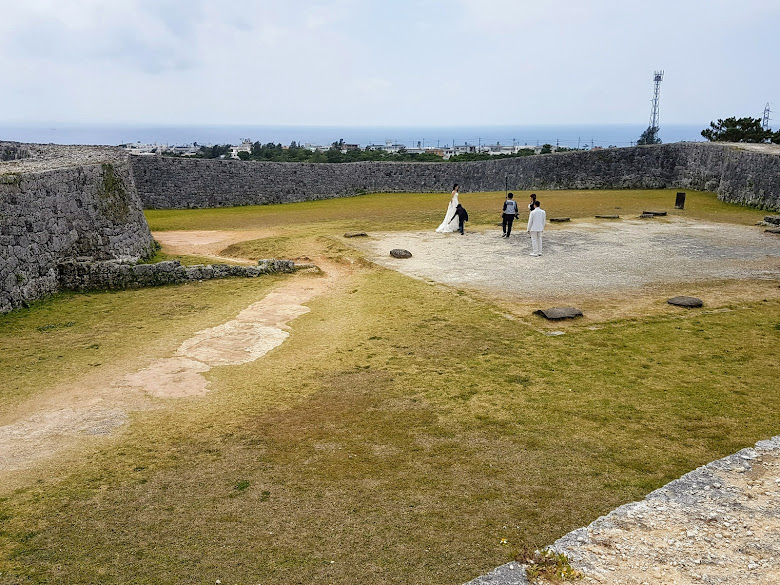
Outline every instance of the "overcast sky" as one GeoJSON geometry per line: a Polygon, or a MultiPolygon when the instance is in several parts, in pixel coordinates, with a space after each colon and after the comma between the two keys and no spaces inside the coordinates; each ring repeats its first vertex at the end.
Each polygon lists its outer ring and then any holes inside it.
{"type": "Polygon", "coordinates": [[[0,0],[0,124],[58,123],[403,125],[571,124],[648,123],[654,69],[666,70],[661,89],[661,121],[667,124],[698,123],[733,115],[760,117],[768,100],[780,113],[780,77],[778,73],[780,0],[222,0],[0,0]]]}

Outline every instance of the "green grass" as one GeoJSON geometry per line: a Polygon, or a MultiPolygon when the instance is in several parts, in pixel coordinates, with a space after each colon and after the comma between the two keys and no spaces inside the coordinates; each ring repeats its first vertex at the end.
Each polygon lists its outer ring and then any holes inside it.
{"type": "MultiPolygon", "coordinates": [[[[729,312],[683,312],[672,308],[649,317],[611,320],[592,330],[587,323],[569,325],[564,336],[546,336],[523,322],[504,319],[490,301],[358,263],[334,293],[314,299],[309,313],[292,322],[292,335],[285,343],[255,363],[211,369],[209,394],[199,399],[171,401],[169,408],[137,413],[119,435],[61,467],[36,469],[21,488],[0,494],[0,583],[284,583],[461,583],[506,561],[519,549],[546,544],[698,466],[778,433],[780,363],[772,358],[780,341],[777,299],[723,303],[729,312]]],[[[273,279],[231,280],[127,292],[61,296],[0,318],[0,368],[20,388],[2,403],[8,405],[81,374],[95,358],[119,370],[171,352],[194,331],[227,320],[283,278],[312,278],[297,275],[273,279]]],[[[331,235],[350,229],[416,229],[424,225],[414,212],[427,209],[436,225],[443,207],[439,196],[379,195],[287,206],[147,213],[156,229],[272,229],[279,235],[246,244],[244,252],[356,256],[331,235]],[[302,226],[295,223],[315,210],[320,220],[302,226]]],[[[724,205],[707,195],[688,195],[692,212],[749,224],[756,212],[724,205]]],[[[592,200],[577,207],[584,218],[607,201],[626,208],[643,207],[650,195],[586,192],[592,200]]],[[[497,195],[463,195],[470,212],[481,201],[488,226],[497,195]]]]}
{"type": "MultiPolygon", "coordinates": [[[[450,194],[383,193],[346,198],[280,205],[234,207],[230,208],[181,210],[146,210],[145,214],[153,231],[176,230],[211,230],[270,229],[277,235],[365,230],[397,230],[430,229],[442,221],[450,194]]],[[[535,191],[549,217],[564,216],[575,218],[591,218],[597,214],[615,214],[634,217],[645,210],[667,210],[671,216],[746,224],[752,224],[762,219],[765,213],[759,210],[724,203],[711,193],[687,191],[686,210],[674,210],[676,189],[661,190],[621,190],[601,191],[589,190],[535,191]]],[[[500,221],[500,213],[504,199],[504,192],[462,193],[460,200],[470,213],[470,226],[493,226],[500,221]]],[[[515,197],[523,210],[531,191],[515,191],[515,197]]]]}

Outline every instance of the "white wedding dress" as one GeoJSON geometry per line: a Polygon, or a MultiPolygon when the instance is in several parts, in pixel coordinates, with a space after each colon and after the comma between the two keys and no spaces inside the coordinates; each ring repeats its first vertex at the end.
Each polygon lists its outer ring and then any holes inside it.
{"type": "Polygon", "coordinates": [[[458,193],[454,193],[448,206],[446,214],[444,219],[440,226],[436,228],[435,232],[443,233],[456,232],[459,228],[459,223],[458,218],[455,213],[455,210],[459,203],[458,200],[458,193]]]}

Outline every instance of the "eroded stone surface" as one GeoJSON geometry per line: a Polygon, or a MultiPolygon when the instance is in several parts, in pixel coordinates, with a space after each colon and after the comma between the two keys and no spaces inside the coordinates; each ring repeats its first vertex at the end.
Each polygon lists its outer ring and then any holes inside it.
{"type": "MultiPolygon", "coordinates": [[[[588,526],[574,530],[556,541],[550,548],[567,556],[573,568],[584,573],[583,582],[601,585],[678,585],[727,584],[777,585],[780,572],[780,435],[699,468],[651,493],[642,501],[629,503],[596,520],[588,526]]],[[[468,585],[528,585],[525,573],[517,570],[517,563],[506,563],[489,574],[470,581],[468,585]]]]}

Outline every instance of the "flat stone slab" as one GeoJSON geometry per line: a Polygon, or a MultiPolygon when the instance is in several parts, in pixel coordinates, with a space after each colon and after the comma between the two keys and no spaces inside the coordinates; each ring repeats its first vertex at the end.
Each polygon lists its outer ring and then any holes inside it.
{"type": "Polygon", "coordinates": [[[643,213],[639,215],[639,218],[654,218],[655,216],[654,214],[650,213],[643,213]]]}
{"type": "Polygon", "coordinates": [[[780,226],[780,215],[770,215],[764,217],[764,221],[768,224],[776,225],[780,226]]]}
{"type": "Polygon", "coordinates": [[[618,215],[596,215],[595,218],[600,219],[618,219],[621,217],[618,215]]]}
{"type": "Polygon", "coordinates": [[[389,252],[391,257],[403,259],[411,258],[413,254],[409,251],[404,249],[393,249],[389,252]]]}
{"type": "Polygon", "coordinates": [[[577,308],[569,307],[553,307],[555,308],[542,309],[535,311],[534,314],[540,315],[550,320],[554,320],[571,319],[583,316],[583,312],[577,308]]]}
{"type": "Polygon", "coordinates": [[[345,239],[346,238],[362,237],[366,237],[369,235],[365,232],[348,232],[344,234],[345,239]]]}
{"type": "Polygon", "coordinates": [[[555,223],[564,222],[569,222],[571,218],[567,217],[558,217],[556,218],[550,218],[549,222],[557,222],[555,223]]]}
{"type": "Polygon", "coordinates": [[[703,301],[699,298],[687,296],[677,296],[667,300],[667,303],[672,305],[690,308],[697,308],[703,306],[703,301]]]}
{"type": "Polygon", "coordinates": [[[668,212],[664,211],[644,211],[643,210],[642,215],[649,214],[653,216],[666,216],[668,212]]]}

